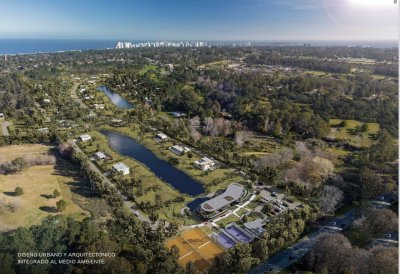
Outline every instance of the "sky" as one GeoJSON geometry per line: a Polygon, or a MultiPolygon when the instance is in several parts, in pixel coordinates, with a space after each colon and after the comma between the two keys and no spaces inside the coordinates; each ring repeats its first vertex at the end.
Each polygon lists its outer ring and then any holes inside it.
{"type": "Polygon", "coordinates": [[[261,41],[328,40],[398,40],[398,5],[393,4],[395,0],[0,0],[0,38],[31,38],[108,39],[137,40],[255,40],[261,41]]]}

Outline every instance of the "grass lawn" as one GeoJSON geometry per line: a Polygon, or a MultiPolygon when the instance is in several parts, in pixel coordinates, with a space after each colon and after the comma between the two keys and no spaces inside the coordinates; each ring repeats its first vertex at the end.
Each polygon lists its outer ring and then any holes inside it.
{"type": "Polygon", "coordinates": [[[340,126],[340,123],[344,120],[336,119],[330,119],[329,124],[330,122],[331,129],[330,133],[328,137],[333,138],[339,140],[343,140],[347,141],[352,145],[362,147],[370,147],[374,142],[374,138],[380,129],[379,124],[375,123],[366,123],[368,127],[367,131],[363,132],[355,133],[356,127],[360,127],[365,123],[354,120],[345,120],[347,125],[343,127],[340,126]]]}
{"type": "Polygon", "coordinates": [[[224,227],[229,224],[233,222],[238,222],[239,220],[240,219],[233,214],[231,214],[231,215],[217,222],[217,224],[223,227],[224,227]]]}
{"type": "Polygon", "coordinates": [[[327,72],[322,71],[310,70],[306,70],[305,73],[308,74],[318,76],[324,76],[328,74],[327,72]]]}
{"type": "MultiPolygon", "coordinates": [[[[11,175],[0,175],[0,202],[13,204],[16,208],[14,212],[6,211],[1,215],[0,230],[2,232],[18,228],[24,226],[28,227],[40,223],[42,219],[49,215],[61,214],[73,217],[78,220],[82,220],[85,217],[89,216],[89,213],[85,211],[74,202],[74,197],[79,179],[77,176],[76,167],[63,160],[57,160],[56,165],[47,165],[30,167],[19,173],[11,175]],[[61,199],[65,200],[67,204],[66,210],[61,213],[50,212],[56,207],[56,202],[61,199]],[[20,196],[14,196],[14,191],[17,186],[21,187],[25,193],[20,196]],[[55,199],[51,195],[55,189],[59,190],[61,195],[55,199]]],[[[31,145],[16,146],[2,147],[1,152],[8,151],[8,158],[11,154],[26,153],[31,145]]],[[[34,145],[31,151],[47,151],[49,147],[40,145],[34,145]]]]}
{"type": "Polygon", "coordinates": [[[242,208],[237,212],[235,213],[242,217],[242,215],[243,215],[249,212],[246,208],[242,208]]]}

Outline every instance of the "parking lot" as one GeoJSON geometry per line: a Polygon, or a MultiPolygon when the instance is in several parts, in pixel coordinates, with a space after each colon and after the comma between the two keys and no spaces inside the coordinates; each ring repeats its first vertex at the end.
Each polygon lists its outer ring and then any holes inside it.
{"type": "Polygon", "coordinates": [[[270,189],[264,188],[264,189],[260,191],[260,193],[261,201],[265,203],[265,204],[269,203],[273,205],[274,208],[277,213],[280,213],[288,209],[294,209],[302,204],[300,202],[292,201],[291,199],[287,198],[285,194],[280,193],[277,191],[271,188],[270,189]]]}

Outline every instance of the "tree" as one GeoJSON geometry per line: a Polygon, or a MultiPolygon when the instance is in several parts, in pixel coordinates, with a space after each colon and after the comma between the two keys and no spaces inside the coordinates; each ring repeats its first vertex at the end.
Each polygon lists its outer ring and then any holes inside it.
{"type": "Polygon", "coordinates": [[[268,257],[269,250],[268,245],[269,235],[265,232],[260,239],[256,240],[252,245],[252,250],[253,256],[259,259],[261,260],[259,261],[265,261],[268,257]]]}
{"type": "Polygon", "coordinates": [[[373,199],[375,199],[380,195],[385,192],[385,187],[383,179],[378,175],[367,168],[366,168],[362,170],[361,177],[361,191],[362,189],[361,197],[363,201],[367,201],[373,199]]]}
{"type": "Polygon", "coordinates": [[[242,147],[243,146],[245,142],[249,140],[251,136],[252,135],[250,131],[244,130],[242,131],[237,131],[235,134],[235,143],[240,147],[242,147]]]}
{"type": "Polygon", "coordinates": [[[57,207],[57,211],[60,212],[64,211],[66,208],[67,203],[66,202],[65,200],[59,200],[56,204],[57,207]]]}
{"type": "Polygon", "coordinates": [[[15,191],[15,195],[18,196],[24,195],[23,194],[24,192],[22,188],[20,187],[16,187],[14,193],[15,191]]]}
{"type": "Polygon", "coordinates": [[[343,191],[338,188],[334,186],[332,186],[326,185],[321,192],[319,198],[319,204],[322,211],[326,214],[328,214],[333,213],[336,207],[341,201],[343,198],[343,191]]]}
{"type": "Polygon", "coordinates": [[[61,194],[59,190],[57,189],[56,188],[53,192],[53,197],[56,198],[60,196],[61,194]]]}
{"type": "Polygon", "coordinates": [[[58,146],[58,148],[59,152],[62,158],[71,159],[73,154],[74,150],[71,144],[67,143],[63,143],[58,146]]]}
{"type": "Polygon", "coordinates": [[[396,160],[397,156],[397,147],[394,140],[390,134],[384,129],[380,132],[377,142],[370,148],[369,152],[369,156],[372,161],[379,163],[383,163],[390,162],[396,160]]]}
{"type": "Polygon", "coordinates": [[[312,158],[308,157],[303,159],[294,167],[286,171],[285,180],[299,183],[311,188],[319,187],[323,181],[333,174],[334,168],[333,163],[329,160],[325,158],[317,157],[312,158]]]}
{"type": "Polygon", "coordinates": [[[256,263],[251,256],[251,247],[247,244],[237,244],[236,246],[230,249],[216,259],[216,264],[210,271],[210,273],[220,274],[227,273],[225,274],[245,273],[250,270],[253,263],[256,263]]]}
{"type": "Polygon", "coordinates": [[[189,132],[190,130],[190,135],[193,140],[195,144],[200,140],[202,136],[200,132],[198,132],[196,128],[194,128],[190,127],[189,132]]]}
{"type": "Polygon", "coordinates": [[[377,273],[394,274],[398,274],[398,249],[394,247],[390,247],[376,246],[371,249],[370,252],[371,254],[369,260],[367,260],[367,268],[370,273],[377,273]]]}

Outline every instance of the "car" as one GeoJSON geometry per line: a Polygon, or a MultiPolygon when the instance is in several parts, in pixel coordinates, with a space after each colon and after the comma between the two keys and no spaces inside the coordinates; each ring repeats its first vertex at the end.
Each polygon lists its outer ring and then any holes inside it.
{"type": "Polygon", "coordinates": [[[277,192],[273,192],[272,191],[271,196],[276,197],[278,195],[277,192]]]}

